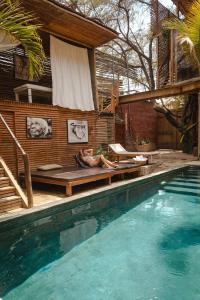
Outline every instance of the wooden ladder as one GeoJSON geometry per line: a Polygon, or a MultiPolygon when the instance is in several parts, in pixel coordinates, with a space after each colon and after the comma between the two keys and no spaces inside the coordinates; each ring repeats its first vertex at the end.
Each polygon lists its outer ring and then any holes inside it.
{"type": "Polygon", "coordinates": [[[22,207],[27,208],[28,206],[27,198],[21,188],[18,184],[10,170],[3,159],[0,156],[0,213],[6,212],[11,210],[14,209],[22,207]]]}

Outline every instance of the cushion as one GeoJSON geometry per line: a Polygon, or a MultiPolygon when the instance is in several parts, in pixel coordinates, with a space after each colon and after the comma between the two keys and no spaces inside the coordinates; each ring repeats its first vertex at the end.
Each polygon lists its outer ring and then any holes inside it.
{"type": "Polygon", "coordinates": [[[89,166],[82,161],[79,154],[77,155],[75,155],[73,156],[75,160],[79,167],[85,168],[89,168],[89,166]]]}
{"type": "Polygon", "coordinates": [[[45,171],[59,169],[63,168],[63,166],[62,165],[54,164],[46,164],[48,165],[43,165],[38,167],[37,170],[45,171]]]}

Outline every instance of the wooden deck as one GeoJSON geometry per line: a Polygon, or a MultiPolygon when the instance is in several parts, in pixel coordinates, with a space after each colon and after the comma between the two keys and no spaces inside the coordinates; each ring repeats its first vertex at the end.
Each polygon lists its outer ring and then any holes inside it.
{"type": "MultiPolygon", "coordinates": [[[[106,179],[108,182],[108,184],[111,184],[113,176],[118,175],[122,176],[127,173],[132,173],[139,172],[140,168],[137,164],[121,164],[115,169],[111,169],[99,168],[101,167],[87,169],[71,167],[71,168],[67,167],[63,167],[62,169],[53,170],[49,171],[33,171],[31,174],[32,182],[36,182],[43,183],[58,185],[66,187],[66,196],[72,196],[72,190],[73,186],[81,185],[82,184],[96,181],[106,179]]],[[[24,181],[24,174],[21,174],[20,177],[24,181]]]]}

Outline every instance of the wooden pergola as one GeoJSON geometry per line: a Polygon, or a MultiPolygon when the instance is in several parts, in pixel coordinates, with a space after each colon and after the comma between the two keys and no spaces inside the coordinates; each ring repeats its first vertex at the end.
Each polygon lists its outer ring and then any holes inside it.
{"type": "Polygon", "coordinates": [[[130,103],[147,100],[153,100],[161,98],[165,98],[180,95],[192,93],[197,92],[200,90],[200,77],[199,77],[191,79],[176,83],[172,85],[166,85],[165,87],[151,91],[148,91],[137,93],[126,95],[120,96],[119,100],[119,104],[125,104],[130,103]]]}
{"type": "MultiPolygon", "coordinates": [[[[136,102],[148,100],[155,100],[161,98],[173,97],[174,96],[187,94],[198,93],[198,120],[200,120],[200,76],[192,79],[176,83],[172,85],[168,85],[160,89],[149,91],[131,94],[129,95],[120,96],[119,99],[119,103],[120,105],[133,103],[136,102]]],[[[198,157],[200,157],[200,121],[198,123],[198,157]]]]}

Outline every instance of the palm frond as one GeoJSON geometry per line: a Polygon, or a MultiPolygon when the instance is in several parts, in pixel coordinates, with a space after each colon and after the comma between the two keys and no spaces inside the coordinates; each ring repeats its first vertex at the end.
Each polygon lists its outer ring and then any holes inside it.
{"type": "Polygon", "coordinates": [[[169,20],[164,22],[164,27],[168,29],[173,29],[177,31],[179,36],[178,37],[178,41],[185,47],[189,50],[189,54],[192,54],[200,69],[200,0],[195,0],[191,6],[191,7],[185,19],[186,20],[181,21],[177,19],[173,20],[169,20]]]}
{"type": "Polygon", "coordinates": [[[43,72],[43,63],[45,56],[40,37],[37,32],[37,31],[40,26],[37,22],[37,18],[33,14],[26,12],[24,12],[20,4],[16,2],[9,0],[0,0],[0,29],[5,30],[9,34],[15,39],[19,41],[23,47],[26,55],[29,61],[29,67],[30,79],[33,79],[33,77],[39,77],[43,72]]]}

